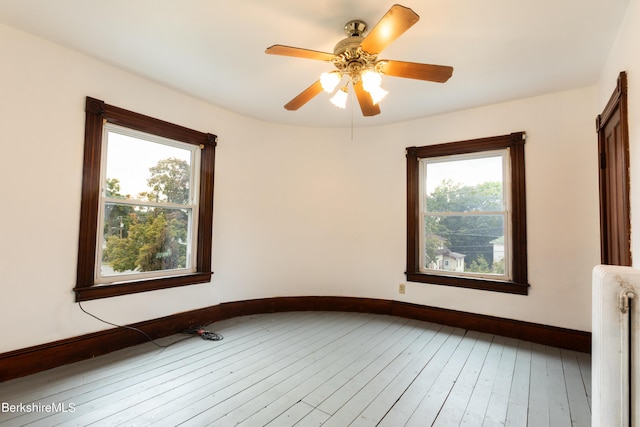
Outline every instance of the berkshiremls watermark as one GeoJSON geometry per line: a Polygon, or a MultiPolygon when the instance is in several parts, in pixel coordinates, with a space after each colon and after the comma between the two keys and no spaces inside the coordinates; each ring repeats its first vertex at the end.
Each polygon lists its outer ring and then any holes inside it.
{"type": "Polygon", "coordinates": [[[38,402],[22,403],[11,404],[7,402],[0,402],[0,413],[32,413],[36,412],[49,413],[59,413],[63,412],[74,413],[76,410],[76,404],[63,402],[53,403],[42,403],[38,402]]]}

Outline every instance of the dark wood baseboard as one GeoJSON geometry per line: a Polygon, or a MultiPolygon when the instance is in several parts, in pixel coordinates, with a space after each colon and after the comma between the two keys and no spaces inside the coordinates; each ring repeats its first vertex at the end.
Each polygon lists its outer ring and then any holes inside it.
{"type": "MultiPolygon", "coordinates": [[[[142,330],[151,337],[155,339],[181,332],[192,326],[206,324],[239,316],[264,313],[294,311],[333,311],[362,312],[397,316],[479,331],[587,353],[591,352],[591,333],[526,322],[389,300],[343,297],[281,297],[231,302],[128,325],[142,330]]],[[[146,338],[141,334],[128,328],[115,328],[0,354],[0,382],[90,358],[145,342],[146,338]]]]}

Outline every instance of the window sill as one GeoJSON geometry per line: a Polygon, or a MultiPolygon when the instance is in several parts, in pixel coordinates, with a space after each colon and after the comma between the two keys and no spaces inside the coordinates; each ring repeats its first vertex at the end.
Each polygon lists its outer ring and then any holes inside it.
{"type": "Polygon", "coordinates": [[[437,275],[421,273],[406,273],[407,280],[411,282],[417,282],[438,285],[450,286],[489,291],[515,294],[524,295],[528,295],[529,284],[509,281],[503,281],[491,280],[483,278],[475,278],[452,276],[437,275]]]}
{"type": "Polygon", "coordinates": [[[76,302],[105,298],[143,292],[170,288],[203,283],[207,283],[211,281],[212,272],[201,272],[184,275],[145,280],[126,282],[115,284],[100,285],[77,287],[73,289],[76,295],[76,302]]]}

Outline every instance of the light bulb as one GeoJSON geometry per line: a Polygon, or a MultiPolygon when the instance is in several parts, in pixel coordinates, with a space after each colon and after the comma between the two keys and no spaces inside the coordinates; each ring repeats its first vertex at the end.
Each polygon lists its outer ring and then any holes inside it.
{"type": "Polygon", "coordinates": [[[333,71],[328,73],[326,72],[322,73],[320,77],[321,86],[325,92],[329,93],[333,92],[336,87],[340,82],[342,78],[341,74],[337,71],[333,71]]]}
{"type": "Polygon", "coordinates": [[[361,79],[363,87],[367,92],[371,92],[376,90],[376,88],[380,88],[381,82],[381,76],[379,73],[372,70],[366,70],[361,74],[361,79]]]}
{"type": "Polygon", "coordinates": [[[334,96],[330,99],[331,103],[338,107],[342,109],[345,109],[348,96],[348,90],[347,86],[344,86],[344,87],[337,91],[334,96]]]}

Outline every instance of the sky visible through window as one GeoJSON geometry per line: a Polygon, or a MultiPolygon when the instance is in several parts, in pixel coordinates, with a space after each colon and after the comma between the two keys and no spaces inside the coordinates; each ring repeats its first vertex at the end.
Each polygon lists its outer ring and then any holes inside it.
{"type": "Polygon", "coordinates": [[[129,195],[134,199],[140,193],[148,190],[147,180],[150,176],[149,169],[154,166],[161,160],[171,158],[177,158],[191,163],[191,151],[189,150],[149,141],[110,131],[108,135],[108,148],[106,178],[111,179],[118,179],[120,184],[120,194],[129,195]]]}
{"type": "Polygon", "coordinates": [[[474,186],[486,182],[502,182],[503,178],[503,173],[502,169],[503,161],[502,156],[498,155],[494,155],[490,157],[459,157],[458,160],[449,158],[438,159],[431,159],[427,162],[426,179],[426,194],[430,194],[441,184],[443,180],[450,180],[455,183],[459,183],[465,186],[474,186]]]}

